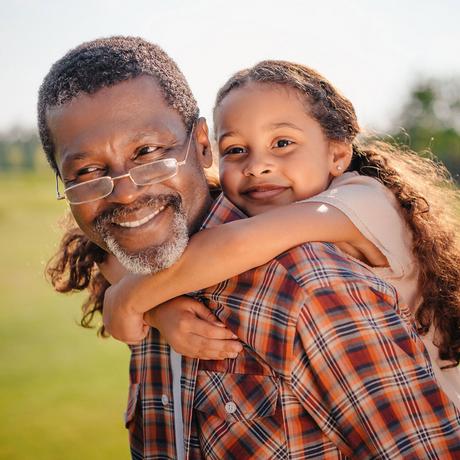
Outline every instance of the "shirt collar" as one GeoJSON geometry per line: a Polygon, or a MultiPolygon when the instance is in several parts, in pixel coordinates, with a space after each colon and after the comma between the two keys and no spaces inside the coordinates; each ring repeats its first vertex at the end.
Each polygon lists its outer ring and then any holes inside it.
{"type": "Polygon", "coordinates": [[[212,206],[210,211],[208,215],[202,224],[201,229],[213,227],[221,224],[249,217],[244,214],[241,210],[232,204],[222,193],[216,200],[212,206]]]}

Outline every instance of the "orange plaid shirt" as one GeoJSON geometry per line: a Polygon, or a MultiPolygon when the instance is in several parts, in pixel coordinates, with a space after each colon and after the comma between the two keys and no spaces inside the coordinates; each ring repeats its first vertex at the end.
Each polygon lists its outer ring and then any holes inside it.
{"type": "MultiPolygon", "coordinates": [[[[263,266],[240,275],[197,294],[246,346],[235,360],[201,361],[183,358],[182,392],[185,450],[187,459],[369,459],[460,459],[460,415],[436,384],[421,341],[398,309],[396,293],[392,287],[376,277],[362,265],[347,259],[331,244],[309,243],[290,250],[263,266]]],[[[132,347],[130,395],[126,420],[130,432],[131,450],[133,459],[172,459],[176,458],[169,347],[154,329],[142,344],[132,347]]],[[[204,225],[211,226],[245,217],[242,213],[221,196],[204,225]]]]}

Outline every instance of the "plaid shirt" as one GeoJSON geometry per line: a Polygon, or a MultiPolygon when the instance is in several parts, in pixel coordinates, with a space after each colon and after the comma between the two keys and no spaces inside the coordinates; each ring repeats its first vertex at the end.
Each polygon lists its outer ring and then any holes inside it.
{"type": "MultiPolygon", "coordinates": [[[[356,459],[437,459],[460,458],[460,416],[436,384],[421,342],[399,310],[394,289],[373,275],[364,267],[343,257],[332,244],[309,243],[290,250],[267,264],[200,292],[199,296],[246,346],[236,359],[220,361],[200,361],[183,358],[182,392],[185,450],[188,459],[356,459]]],[[[153,329],[143,344],[132,347],[130,393],[126,421],[130,432],[131,450],[133,459],[176,459],[169,347],[153,329]]],[[[242,213],[221,196],[204,225],[208,227],[244,217],[242,213]]]]}

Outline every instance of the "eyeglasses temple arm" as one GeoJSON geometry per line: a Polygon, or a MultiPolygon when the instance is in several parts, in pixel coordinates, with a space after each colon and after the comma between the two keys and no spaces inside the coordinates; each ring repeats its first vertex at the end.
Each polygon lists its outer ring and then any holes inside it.
{"type": "Polygon", "coordinates": [[[186,164],[187,158],[189,153],[191,142],[193,135],[195,124],[196,123],[193,123],[190,134],[188,143],[185,157],[183,161],[177,163],[178,166],[182,166],[182,165],[186,164]]]}
{"type": "Polygon", "coordinates": [[[60,194],[59,187],[58,173],[57,172],[55,177],[56,179],[56,198],[57,200],[61,200],[65,199],[65,196],[60,194]]]}

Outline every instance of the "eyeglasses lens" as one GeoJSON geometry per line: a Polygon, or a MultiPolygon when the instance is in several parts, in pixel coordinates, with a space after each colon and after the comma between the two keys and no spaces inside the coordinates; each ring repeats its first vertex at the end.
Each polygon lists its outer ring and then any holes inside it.
{"type": "Polygon", "coordinates": [[[111,193],[112,189],[112,181],[110,177],[103,177],[98,179],[84,183],[80,184],[65,191],[66,197],[70,203],[75,204],[96,200],[106,196],[111,193]]]}
{"type": "Polygon", "coordinates": [[[136,185],[147,185],[164,181],[174,176],[177,172],[177,161],[173,158],[169,158],[157,161],[147,164],[135,167],[130,170],[130,174],[133,180],[136,185]]]}

